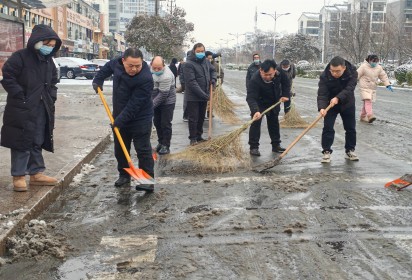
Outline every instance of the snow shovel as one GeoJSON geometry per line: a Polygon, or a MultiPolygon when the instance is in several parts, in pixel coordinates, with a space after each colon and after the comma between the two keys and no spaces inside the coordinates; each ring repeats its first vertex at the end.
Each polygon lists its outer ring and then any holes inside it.
{"type": "MultiPolygon", "coordinates": [[[[320,113],[319,115],[302,133],[287,147],[285,151],[276,158],[272,160],[262,164],[256,166],[252,168],[252,170],[258,172],[262,172],[273,167],[277,165],[281,160],[290,150],[310,129],[314,127],[319,120],[323,117],[320,113]]],[[[325,110],[325,112],[329,112],[327,111],[334,106],[333,104],[329,104],[329,105],[325,110]]]]}
{"type": "Polygon", "coordinates": [[[400,191],[405,188],[411,185],[412,183],[412,174],[406,174],[401,177],[387,183],[385,185],[386,188],[391,187],[397,188],[395,189],[398,191],[400,191]]]}
{"type": "Polygon", "coordinates": [[[212,125],[213,117],[212,113],[213,109],[212,110],[213,104],[213,88],[211,84],[210,86],[210,90],[209,107],[209,124],[208,135],[208,139],[209,141],[212,137],[212,125]]]}
{"type": "MultiPolygon", "coordinates": [[[[154,180],[148,173],[141,169],[135,168],[131,160],[129,153],[126,148],[122,138],[119,130],[117,127],[113,127],[113,129],[115,133],[123,151],[129,166],[129,168],[124,168],[124,169],[127,173],[141,184],[154,184],[154,180]]],[[[103,94],[99,86],[98,91],[98,93],[101,99],[106,111],[112,125],[114,124],[114,119],[109,108],[103,94]]]]}

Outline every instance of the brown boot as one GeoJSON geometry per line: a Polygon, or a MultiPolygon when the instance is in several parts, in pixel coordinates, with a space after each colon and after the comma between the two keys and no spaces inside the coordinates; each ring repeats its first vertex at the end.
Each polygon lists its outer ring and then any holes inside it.
{"type": "Polygon", "coordinates": [[[43,186],[52,186],[56,185],[58,181],[55,178],[47,176],[42,173],[38,173],[34,175],[31,175],[30,178],[30,185],[43,186]]]}
{"type": "Polygon", "coordinates": [[[14,186],[13,190],[17,192],[23,192],[27,191],[27,185],[25,180],[25,176],[13,176],[13,186],[14,186]]]}

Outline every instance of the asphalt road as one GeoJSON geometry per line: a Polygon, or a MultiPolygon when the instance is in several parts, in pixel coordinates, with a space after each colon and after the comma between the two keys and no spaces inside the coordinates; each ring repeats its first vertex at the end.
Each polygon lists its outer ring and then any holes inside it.
{"type": "MultiPolygon", "coordinates": [[[[51,236],[65,236],[63,243],[69,244],[73,250],[66,250],[64,259],[57,259],[46,255],[37,260],[21,258],[0,268],[0,279],[9,279],[16,274],[21,279],[412,279],[412,237],[411,199],[412,188],[400,192],[382,187],[384,183],[411,171],[411,126],[409,109],[412,99],[412,91],[397,90],[393,93],[379,88],[378,99],[374,106],[377,121],[372,124],[357,123],[359,162],[349,162],[344,159],[344,132],[339,118],[336,125],[336,136],[331,164],[322,165],[320,144],[321,124],[309,131],[278,165],[264,174],[257,174],[245,169],[223,174],[174,174],[167,164],[156,166],[157,183],[155,193],[150,195],[135,191],[133,187],[116,188],[112,185],[116,178],[115,163],[111,146],[100,154],[91,165],[86,166],[74,183],[40,218],[55,227],[47,230],[51,236]]],[[[309,122],[317,117],[316,102],[317,81],[297,78],[294,83],[296,91],[296,107],[300,115],[309,122]]],[[[224,88],[227,95],[239,105],[237,112],[242,122],[249,119],[249,112],[245,103],[244,72],[226,71],[224,88]]],[[[178,94],[178,102],[174,122],[172,153],[188,146],[186,123],[180,119],[182,96],[178,94]]],[[[261,157],[250,161],[252,165],[272,159],[266,127],[262,126],[261,157]]],[[[292,142],[302,129],[282,128],[281,133],[284,147],[292,142]]],[[[217,135],[233,129],[237,126],[222,125],[216,117],[217,135]]],[[[241,137],[247,154],[247,132],[241,137]]],[[[360,111],[360,98],[356,102],[360,111]]],[[[81,89],[82,84],[71,88],[81,89]]]]}

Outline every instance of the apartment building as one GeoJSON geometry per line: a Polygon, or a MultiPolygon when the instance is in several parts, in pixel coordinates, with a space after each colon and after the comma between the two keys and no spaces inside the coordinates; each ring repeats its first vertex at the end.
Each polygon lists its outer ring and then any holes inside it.
{"type": "Polygon", "coordinates": [[[318,13],[313,13],[306,12],[302,13],[298,20],[298,26],[299,24],[298,33],[301,34],[308,35],[312,37],[313,38],[318,39],[319,35],[320,25],[320,14],[318,13]]]}

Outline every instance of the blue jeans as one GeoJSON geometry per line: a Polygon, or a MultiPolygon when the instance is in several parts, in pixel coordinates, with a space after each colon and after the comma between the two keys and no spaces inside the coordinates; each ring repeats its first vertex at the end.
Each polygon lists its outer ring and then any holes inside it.
{"type": "Polygon", "coordinates": [[[338,114],[340,114],[343,124],[345,131],[345,151],[347,152],[350,150],[355,150],[356,142],[356,127],[355,110],[355,106],[350,107],[344,110],[345,111],[340,111],[340,107],[341,106],[337,105],[330,109],[326,115],[324,119],[324,127],[323,127],[321,144],[323,149],[322,153],[326,151],[332,152],[331,147],[334,141],[335,130],[334,129],[334,125],[338,114]]]}

